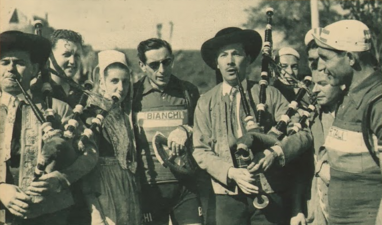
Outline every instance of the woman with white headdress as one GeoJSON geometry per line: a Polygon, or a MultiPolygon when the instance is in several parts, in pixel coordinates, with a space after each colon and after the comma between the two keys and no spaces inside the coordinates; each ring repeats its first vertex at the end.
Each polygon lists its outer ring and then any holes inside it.
{"type": "Polygon", "coordinates": [[[88,204],[91,209],[92,219],[92,224],[140,224],[141,215],[138,197],[138,193],[137,183],[135,179],[136,161],[136,151],[131,119],[131,108],[133,77],[127,65],[125,55],[121,52],[113,50],[101,51],[98,55],[99,63],[94,72],[96,86],[95,93],[102,98],[89,98],[87,106],[83,115],[87,124],[91,124],[91,120],[102,110],[110,110],[105,118],[101,129],[96,132],[99,158],[98,165],[95,169],[89,176],[85,186],[90,189],[92,194],[87,194],[87,200],[88,204]],[[112,97],[115,96],[119,98],[118,102],[113,105],[112,97]]]}

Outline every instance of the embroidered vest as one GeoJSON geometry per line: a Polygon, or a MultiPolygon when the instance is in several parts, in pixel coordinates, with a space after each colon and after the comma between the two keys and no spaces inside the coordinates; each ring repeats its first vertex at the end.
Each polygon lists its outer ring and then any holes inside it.
{"type": "MultiPolygon", "coordinates": [[[[22,113],[20,143],[20,162],[17,174],[12,174],[19,179],[15,180],[15,185],[19,186],[22,191],[26,191],[26,190],[34,178],[34,171],[37,161],[38,150],[42,147],[40,124],[29,105],[24,105],[21,107],[22,113]]],[[[33,212],[31,218],[37,217],[45,214],[52,213],[71,206],[74,202],[70,189],[66,189],[58,193],[52,193],[40,197],[37,203],[30,204],[30,210],[33,212]]],[[[4,140],[8,131],[4,129],[5,125],[4,120],[2,119],[0,125],[0,140],[4,140]]],[[[1,164],[5,164],[7,160],[10,160],[10,154],[9,157],[4,156],[4,149],[0,149],[1,155],[1,164]]],[[[6,112],[3,108],[0,112],[0,118],[5,118],[7,117],[6,112]]],[[[1,181],[6,180],[6,177],[1,176],[1,181]]],[[[15,118],[6,118],[12,120],[14,124],[15,118]]],[[[41,108],[40,104],[36,105],[41,108]]],[[[7,145],[5,149],[8,149],[7,145]]],[[[0,212],[0,217],[2,216],[0,212]]]]}

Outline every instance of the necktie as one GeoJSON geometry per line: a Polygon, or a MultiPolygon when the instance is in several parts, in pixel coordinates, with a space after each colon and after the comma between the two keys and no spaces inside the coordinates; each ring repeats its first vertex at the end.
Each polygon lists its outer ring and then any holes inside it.
{"type": "Polygon", "coordinates": [[[231,91],[230,97],[231,101],[231,108],[232,126],[233,132],[236,138],[238,138],[242,136],[243,134],[242,129],[241,112],[240,114],[241,109],[240,102],[240,93],[239,93],[237,88],[233,87],[231,91]]]}
{"type": "Polygon", "coordinates": [[[234,87],[233,87],[230,94],[230,102],[231,126],[232,132],[235,138],[238,138],[237,133],[237,123],[236,106],[237,102],[236,99],[236,95],[237,89],[234,87]]]}

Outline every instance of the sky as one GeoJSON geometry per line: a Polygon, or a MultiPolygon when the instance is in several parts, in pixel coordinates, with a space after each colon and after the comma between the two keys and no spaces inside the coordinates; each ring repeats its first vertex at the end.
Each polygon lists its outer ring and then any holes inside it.
{"type": "Polygon", "coordinates": [[[212,37],[221,29],[230,26],[236,26],[240,27],[246,22],[247,16],[245,9],[257,5],[258,0],[0,0],[0,31],[6,30],[5,23],[10,19],[10,13],[15,7],[27,16],[36,15],[44,17],[47,12],[50,26],[56,29],[70,29],[81,33],[86,44],[91,44],[95,50],[100,50],[118,48],[136,48],[140,41],[153,37],[157,37],[156,30],[156,24],[163,23],[162,38],[170,41],[172,45],[174,49],[189,49],[198,50],[204,41],[212,37]],[[170,39],[170,22],[174,23],[172,38],[170,39]]]}

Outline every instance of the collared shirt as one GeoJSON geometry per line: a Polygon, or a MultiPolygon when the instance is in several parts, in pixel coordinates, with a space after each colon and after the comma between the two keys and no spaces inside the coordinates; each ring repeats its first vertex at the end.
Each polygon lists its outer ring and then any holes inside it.
{"type": "Polygon", "coordinates": [[[6,92],[0,92],[0,105],[3,105],[8,107],[8,105],[12,95],[11,95],[6,92]]]}
{"type": "Polygon", "coordinates": [[[17,99],[25,101],[25,98],[23,94],[20,94],[16,96],[14,96],[6,92],[1,92],[0,90],[0,105],[4,105],[4,106],[8,107],[10,103],[12,97],[16,97],[17,99]]]}
{"type": "MultiPolygon", "coordinates": [[[[193,155],[200,168],[211,174],[212,182],[215,194],[235,194],[229,184],[227,177],[228,171],[233,165],[233,161],[230,146],[227,125],[229,118],[226,113],[227,111],[226,103],[223,96],[223,83],[216,86],[201,97],[195,110],[194,131],[193,136],[194,150],[193,155]]],[[[288,103],[278,90],[270,86],[266,92],[267,104],[265,116],[265,131],[268,131],[280,118],[288,110],[288,103]]],[[[311,134],[305,130],[303,131],[284,139],[281,144],[285,158],[286,164],[307,149],[311,144],[311,134]]],[[[285,175],[284,170],[274,170],[274,173],[266,179],[272,179],[272,188],[275,192],[283,190],[288,187],[288,182],[284,181],[289,177],[285,175]]],[[[256,104],[259,104],[260,85],[256,84],[251,85],[247,84],[252,88],[247,87],[250,93],[247,97],[251,99],[250,106],[252,111],[256,109],[256,104]]]]}
{"type": "MultiPolygon", "coordinates": [[[[222,88],[222,95],[224,96],[228,95],[232,95],[233,90],[234,88],[236,89],[233,97],[235,98],[236,105],[233,107],[235,107],[236,123],[235,125],[236,131],[238,138],[242,136],[243,136],[243,124],[240,122],[237,121],[241,121],[240,111],[241,107],[241,94],[239,91],[237,86],[235,87],[233,87],[230,85],[225,81],[223,81],[222,88]]],[[[245,94],[246,94],[247,86],[247,81],[245,78],[243,82],[242,80],[242,86],[245,94]]]]}
{"type": "Polygon", "coordinates": [[[136,90],[134,93],[133,109],[136,111],[139,111],[143,108],[151,108],[149,109],[161,108],[164,106],[173,105],[171,106],[180,105],[184,105],[184,87],[188,89],[190,96],[191,100],[190,104],[195,107],[197,99],[199,98],[199,94],[198,90],[195,86],[188,82],[180,81],[179,79],[172,75],[168,84],[163,91],[158,90],[152,86],[148,77],[145,77],[134,86],[136,90]],[[136,97],[142,97],[142,99],[137,100],[136,97]],[[180,85],[180,82],[183,82],[183,85],[180,85]],[[143,90],[137,90],[141,88],[143,90]],[[139,83],[140,87],[137,86],[139,83]]]}
{"type": "MultiPolygon", "coordinates": [[[[243,116],[242,109],[243,109],[241,101],[241,94],[238,89],[239,89],[238,86],[233,87],[230,85],[225,81],[223,81],[222,86],[222,94],[223,96],[232,94],[234,88],[236,89],[234,94],[236,99],[236,107],[235,105],[236,114],[235,112],[236,118],[236,122],[235,126],[237,135],[237,138],[242,137],[243,135],[244,128],[242,128],[246,125],[242,123],[244,119],[243,116]],[[237,122],[240,121],[242,122],[237,122]]],[[[284,165],[285,164],[284,155],[282,149],[278,147],[273,147],[272,149],[274,150],[279,157],[279,161],[280,165],[284,165]]],[[[244,93],[244,95],[248,95],[248,83],[247,79],[245,79],[241,82],[244,93]]]]}

